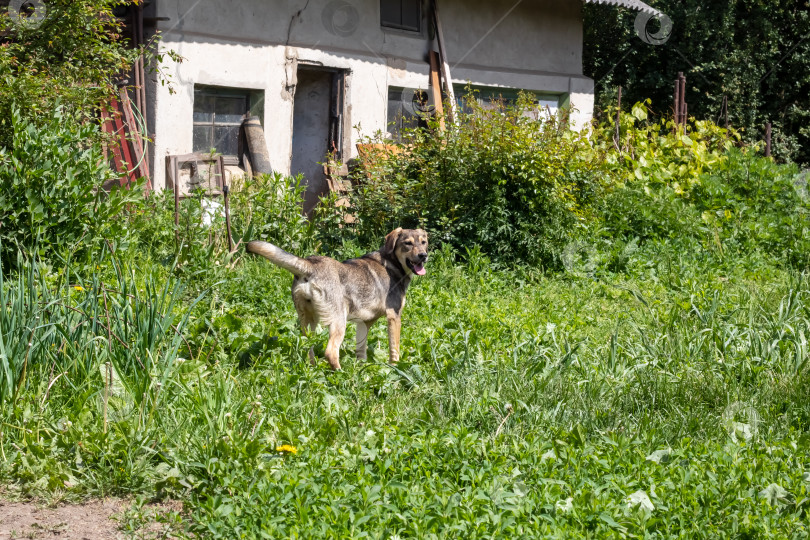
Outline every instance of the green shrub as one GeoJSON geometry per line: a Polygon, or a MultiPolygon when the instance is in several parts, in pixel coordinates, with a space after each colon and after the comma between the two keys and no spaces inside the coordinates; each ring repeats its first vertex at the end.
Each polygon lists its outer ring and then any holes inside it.
{"type": "MultiPolygon", "coordinates": [[[[621,114],[619,149],[609,152],[607,162],[621,181],[611,188],[600,202],[601,235],[616,240],[641,239],[665,239],[688,243],[697,239],[721,254],[730,249],[739,251],[762,250],[798,267],[806,267],[810,254],[810,242],[806,241],[810,206],[793,184],[799,173],[795,165],[781,165],[757,154],[757,148],[738,147],[740,137],[738,133],[720,128],[710,122],[695,122],[685,131],[674,132],[671,122],[648,122],[645,104],[634,105],[632,114],[621,114]]],[[[613,145],[614,124],[610,122],[595,130],[596,144],[604,148],[613,145]]]]}
{"type": "MultiPolygon", "coordinates": [[[[49,0],[45,2],[17,2],[17,9],[22,4],[34,5],[43,19],[30,21],[10,16],[15,3],[3,2],[0,11],[0,34],[6,34],[12,39],[4,39],[0,51],[0,147],[10,146],[13,134],[12,109],[17,109],[22,118],[46,122],[58,105],[63,107],[65,117],[71,116],[81,121],[92,120],[97,106],[117,94],[120,77],[134,62],[141,50],[129,46],[121,20],[114,16],[113,9],[124,4],[132,4],[133,0],[49,0]]],[[[147,61],[152,57],[147,49],[146,55],[147,61]]]]}
{"type": "Polygon", "coordinates": [[[691,197],[697,210],[701,212],[701,220],[721,238],[724,243],[739,250],[761,249],[765,252],[783,259],[795,267],[806,267],[810,261],[810,242],[808,235],[810,227],[810,203],[799,194],[794,183],[799,171],[794,165],[780,165],[767,158],[734,148],[727,153],[726,158],[710,173],[704,174],[700,183],[695,186],[691,197]]]}
{"type": "Polygon", "coordinates": [[[358,230],[362,243],[370,243],[397,226],[426,228],[434,240],[458,246],[478,245],[494,259],[557,266],[563,247],[593,219],[592,204],[598,199],[609,180],[602,153],[595,151],[585,132],[572,132],[561,119],[537,120],[538,113],[524,96],[513,106],[497,103],[494,110],[486,110],[471,98],[455,124],[440,134],[434,119],[426,129],[405,130],[405,144],[398,153],[381,152],[372,159],[362,160],[354,175],[356,188],[352,195],[353,206],[359,220],[358,230]]]}
{"type": "Polygon", "coordinates": [[[102,187],[106,182],[115,181],[116,175],[107,165],[98,142],[98,127],[91,123],[79,124],[58,109],[40,125],[22,118],[17,110],[13,112],[13,139],[11,148],[0,148],[0,254],[6,267],[13,263],[18,249],[32,250],[35,245],[40,255],[47,255],[66,249],[83,252],[103,238],[124,241],[127,234],[127,221],[120,215],[126,205],[138,205],[143,199],[140,189],[117,189],[107,192],[102,187]]]}

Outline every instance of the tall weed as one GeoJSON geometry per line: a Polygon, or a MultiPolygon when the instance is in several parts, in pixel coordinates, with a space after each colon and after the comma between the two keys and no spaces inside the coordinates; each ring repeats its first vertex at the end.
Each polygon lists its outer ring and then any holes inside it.
{"type": "MultiPolygon", "coordinates": [[[[69,260],[60,275],[55,275],[41,262],[20,257],[20,266],[15,278],[7,279],[3,270],[0,277],[0,403],[18,399],[19,395],[41,394],[43,400],[51,393],[75,392],[78,397],[87,389],[109,388],[115,380],[132,404],[150,409],[158,405],[160,388],[170,375],[180,354],[189,355],[180,350],[184,342],[183,334],[189,311],[196,301],[181,306],[183,287],[176,279],[135,274],[132,268],[123,267],[116,259],[110,261],[115,271],[113,276],[103,277],[100,271],[93,271],[86,278],[75,281],[69,260]]],[[[96,262],[104,265],[106,257],[99,257],[96,262]]]]}

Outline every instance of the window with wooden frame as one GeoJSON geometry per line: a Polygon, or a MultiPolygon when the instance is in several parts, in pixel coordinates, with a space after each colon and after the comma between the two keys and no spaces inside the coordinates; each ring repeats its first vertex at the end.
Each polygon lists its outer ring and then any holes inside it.
{"type": "Polygon", "coordinates": [[[421,32],[422,11],[421,8],[422,0],[380,0],[381,26],[391,28],[415,32],[421,32]]]}
{"type": "Polygon", "coordinates": [[[193,113],[193,153],[209,153],[213,150],[217,153],[228,156],[240,156],[242,152],[240,131],[243,120],[248,113],[261,117],[261,93],[251,90],[195,85],[193,113]]]}

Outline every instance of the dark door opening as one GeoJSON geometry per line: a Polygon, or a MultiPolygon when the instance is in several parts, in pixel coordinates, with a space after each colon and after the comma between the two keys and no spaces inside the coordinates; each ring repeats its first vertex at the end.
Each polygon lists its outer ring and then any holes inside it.
{"type": "Polygon", "coordinates": [[[304,210],[308,214],[317,203],[319,196],[328,193],[329,189],[323,166],[331,152],[338,160],[342,160],[343,134],[343,117],[345,86],[345,72],[320,68],[299,66],[297,73],[297,83],[294,103],[291,171],[292,175],[303,174],[306,187],[304,210]]]}

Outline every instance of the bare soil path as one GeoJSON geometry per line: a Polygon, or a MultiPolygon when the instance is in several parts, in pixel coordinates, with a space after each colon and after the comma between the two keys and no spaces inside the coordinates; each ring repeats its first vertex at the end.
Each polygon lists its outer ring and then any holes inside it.
{"type": "MultiPolygon", "coordinates": [[[[132,502],[120,499],[94,500],[79,504],[61,504],[50,506],[34,502],[11,502],[0,500],[0,540],[38,540],[42,539],[79,540],[116,540],[128,538],[142,538],[146,539],[173,538],[170,531],[160,524],[153,521],[142,530],[132,535],[122,531],[121,524],[127,510],[132,506],[132,502]]],[[[150,515],[182,510],[180,503],[164,503],[159,505],[148,505],[143,507],[141,514],[150,515]]]]}

